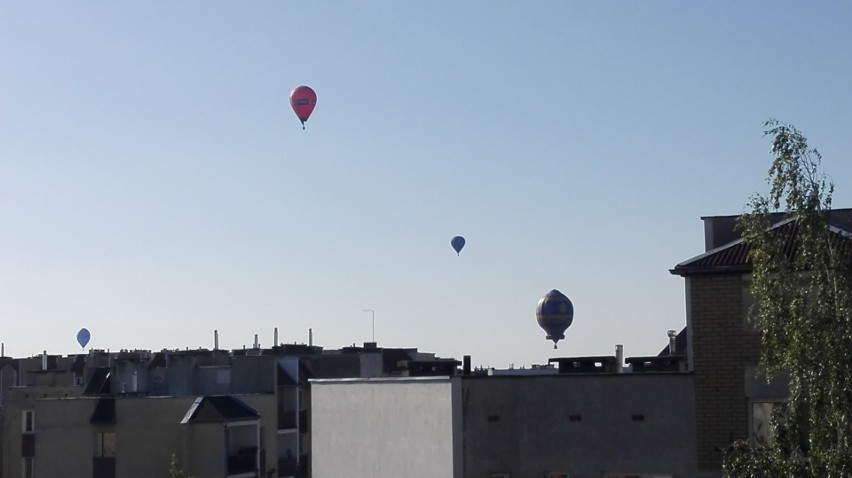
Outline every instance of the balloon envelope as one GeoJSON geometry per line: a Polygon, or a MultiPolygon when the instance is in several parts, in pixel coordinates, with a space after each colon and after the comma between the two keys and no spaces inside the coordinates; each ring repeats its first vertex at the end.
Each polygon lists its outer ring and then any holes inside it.
{"type": "Polygon", "coordinates": [[[91,335],[88,329],[82,328],[77,334],[77,340],[81,347],[85,348],[90,341],[91,335]]]}
{"type": "Polygon", "coordinates": [[[295,88],[290,94],[290,103],[294,112],[301,122],[304,130],[304,124],[309,118],[317,102],[317,96],[313,89],[307,86],[302,85],[295,88]]]}
{"type": "Polygon", "coordinates": [[[569,298],[556,289],[554,289],[539,300],[536,310],[536,318],[539,325],[546,333],[546,339],[554,341],[554,349],[558,341],[565,338],[564,331],[572,324],[574,312],[573,305],[569,298]]]}
{"type": "Polygon", "coordinates": [[[456,252],[458,256],[465,244],[465,239],[460,236],[456,236],[451,239],[451,245],[456,252]]]}

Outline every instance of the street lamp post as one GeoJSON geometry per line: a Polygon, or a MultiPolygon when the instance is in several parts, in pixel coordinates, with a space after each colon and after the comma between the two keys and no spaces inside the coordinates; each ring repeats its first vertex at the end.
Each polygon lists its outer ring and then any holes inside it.
{"type": "Polygon", "coordinates": [[[365,309],[362,311],[366,312],[370,312],[371,313],[372,321],[372,342],[375,343],[375,311],[372,309],[365,309]]]}

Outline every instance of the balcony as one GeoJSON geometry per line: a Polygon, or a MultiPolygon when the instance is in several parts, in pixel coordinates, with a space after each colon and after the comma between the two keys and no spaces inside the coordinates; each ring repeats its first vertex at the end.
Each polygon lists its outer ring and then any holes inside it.
{"type": "Polygon", "coordinates": [[[283,458],[278,460],[278,477],[292,477],[297,475],[298,468],[298,464],[296,458],[283,458]]]}
{"type": "Polygon", "coordinates": [[[305,410],[299,411],[299,425],[300,433],[309,433],[309,411],[305,410]]]}
{"type": "Polygon", "coordinates": [[[254,474],[257,469],[257,457],[258,447],[247,447],[239,450],[236,454],[228,456],[227,461],[227,476],[249,474],[254,474]]]}
{"type": "Polygon", "coordinates": [[[278,430],[287,429],[297,429],[297,412],[278,412],[278,430]]]}

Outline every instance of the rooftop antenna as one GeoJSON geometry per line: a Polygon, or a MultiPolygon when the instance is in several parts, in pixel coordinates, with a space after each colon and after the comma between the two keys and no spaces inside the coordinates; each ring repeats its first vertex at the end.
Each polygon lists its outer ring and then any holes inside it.
{"type": "Polygon", "coordinates": [[[372,309],[364,309],[363,312],[370,312],[372,317],[372,342],[375,343],[375,311],[372,309]]]}

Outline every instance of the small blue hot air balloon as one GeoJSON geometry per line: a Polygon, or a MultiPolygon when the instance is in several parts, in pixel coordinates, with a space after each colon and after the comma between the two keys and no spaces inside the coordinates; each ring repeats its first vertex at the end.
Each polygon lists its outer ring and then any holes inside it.
{"type": "Polygon", "coordinates": [[[91,334],[87,328],[82,328],[77,334],[76,338],[81,347],[84,349],[89,342],[91,338],[91,334]]]}
{"type": "Polygon", "coordinates": [[[456,236],[451,239],[451,245],[453,249],[457,252],[457,255],[459,255],[465,244],[465,239],[460,236],[456,236]]]}
{"type": "Polygon", "coordinates": [[[558,341],[565,338],[564,331],[572,324],[573,320],[574,311],[572,302],[566,296],[555,288],[539,300],[536,311],[536,318],[539,325],[546,333],[546,339],[554,341],[554,350],[558,341]]]}

